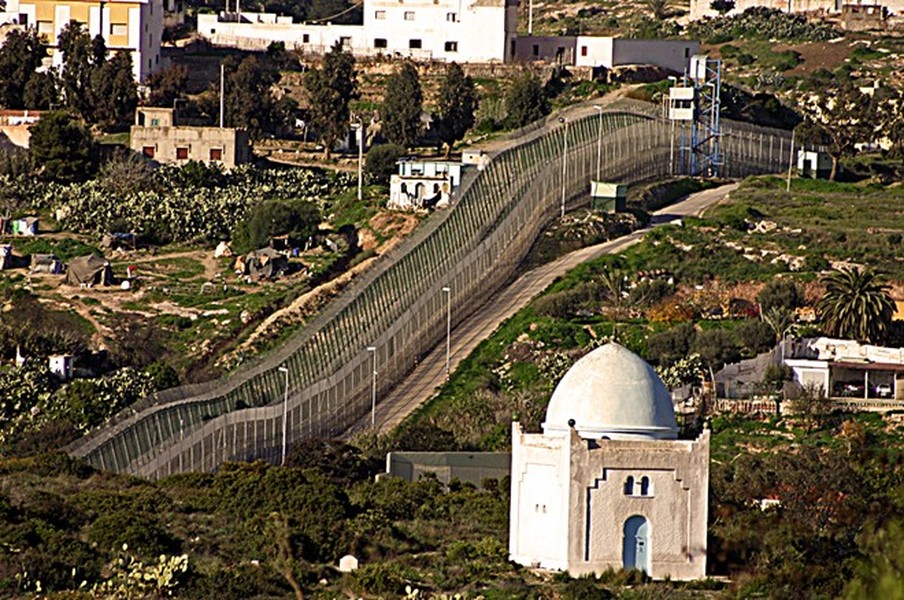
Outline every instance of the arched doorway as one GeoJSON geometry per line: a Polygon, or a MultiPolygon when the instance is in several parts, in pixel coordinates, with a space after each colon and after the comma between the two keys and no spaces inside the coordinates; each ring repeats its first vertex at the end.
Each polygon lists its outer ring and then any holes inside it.
{"type": "Polygon", "coordinates": [[[632,568],[643,571],[649,575],[651,550],[649,538],[650,526],[647,520],[643,516],[635,515],[626,520],[624,525],[623,556],[623,568],[628,570],[632,568]]]}

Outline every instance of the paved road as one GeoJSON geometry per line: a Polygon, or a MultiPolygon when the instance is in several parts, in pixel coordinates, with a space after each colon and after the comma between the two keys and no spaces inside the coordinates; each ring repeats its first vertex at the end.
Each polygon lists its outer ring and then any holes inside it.
{"type": "MultiPolygon", "coordinates": [[[[491,298],[480,308],[452,331],[450,368],[454,370],[458,363],[472,352],[479,343],[491,335],[501,323],[525,306],[557,278],[582,263],[606,254],[620,252],[640,241],[647,230],[639,230],[629,235],[607,242],[577,250],[521,275],[517,280],[491,298]]],[[[432,397],[445,379],[445,343],[435,346],[409,375],[382,398],[378,398],[374,421],[380,433],[388,433],[397,426],[412,412],[432,397]]],[[[688,216],[700,216],[705,209],[717,203],[737,188],[738,184],[734,183],[696,193],[654,214],[651,223],[651,228],[688,216]]],[[[346,432],[345,437],[370,428],[371,419],[369,414],[346,432]]]]}

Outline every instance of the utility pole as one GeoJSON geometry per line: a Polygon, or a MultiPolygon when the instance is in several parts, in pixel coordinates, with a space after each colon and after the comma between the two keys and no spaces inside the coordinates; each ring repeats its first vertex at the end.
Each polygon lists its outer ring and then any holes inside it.
{"type": "Polygon", "coordinates": [[[289,370],[285,365],[278,367],[278,371],[285,374],[284,399],[283,406],[282,429],[282,448],[281,465],[285,466],[286,462],[287,448],[287,437],[288,429],[287,422],[288,412],[287,408],[288,404],[289,380],[289,370]]]}
{"type": "Polygon", "coordinates": [[[441,290],[445,293],[447,302],[446,337],[446,345],[445,368],[446,377],[448,378],[450,374],[451,335],[451,288],[448,286],[444,286],[441,290]]]}
{"type": "Polygon", "coordinates": [[[220,104],[219,125],[220,129],[224,127],[225,115],[224,85],[225,81],[225,66],[222,62],[220,65],[220,104]]]}
{"type": "Polygon", "coordinates": [[[566,117],[559,117],[558,121],[564,125],[563,134],[562,176],[561,212],[561,216],[564,220],[566,205],[566,192],[567,162],[568,140],[568,123],[566,117]]]}

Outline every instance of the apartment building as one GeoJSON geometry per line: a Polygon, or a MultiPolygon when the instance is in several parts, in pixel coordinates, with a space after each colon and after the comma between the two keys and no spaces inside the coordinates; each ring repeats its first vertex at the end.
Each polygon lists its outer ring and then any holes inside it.
{"type": "Polygon", "coordinates": [[[217,45],[233,46],[245,49],[265,49],[271,42],[282,41],[288,47],[321,55],[338,42],[354,55],[360,57],[381,55],[461,62],[509,62],[513,56],[517,21],[517,0],[365,0],[363,25],[347,25],[294,23],[290,17],[281,17],[268,13],[221,13],[217,15],[198,15],[197,27],[199,32],[217,45]]]}
{"type": "Polygon", "coordinates": [[[180,125],[172,108],[140,107],[136,113],[136,124],[131,127],[130,136],[130,148],[147,159],[161,163],[184,164],[192,160],[200,162],[220,164],[228,169],[250,161],[252,157],[249,136],[246,130],[238,128],[180,125]]]}
{"type": "Polygon", "coordinates": [[[7,0],[5,12],[0,12],[0,23],[10,23],[33,29],[46,36],[52,50],[51,64],[59,67],[62,63],[62,54],[57,48],[57,36],[70,21],[82,23],[92,37],[102,35],[109,51],[125,50],[131,52],[135,79],[141,82],[160,67],[160,53],[164,12],[162,0],[103,0],[96,2],[77,0],[7,0]]]}

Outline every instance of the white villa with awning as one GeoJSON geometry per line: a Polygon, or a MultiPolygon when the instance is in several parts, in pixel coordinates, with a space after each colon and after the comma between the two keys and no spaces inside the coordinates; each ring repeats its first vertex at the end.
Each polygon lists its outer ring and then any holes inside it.
{"type": "Polygon", "coordinates": [[[869,399],[874,398],[904,400],[904,349],[861,344],[857,341],[820,337],[796,340],[787,346],[783,363],[792,369],[794,381],[805,387],[821,388],[827,396],[869,399]]]}

